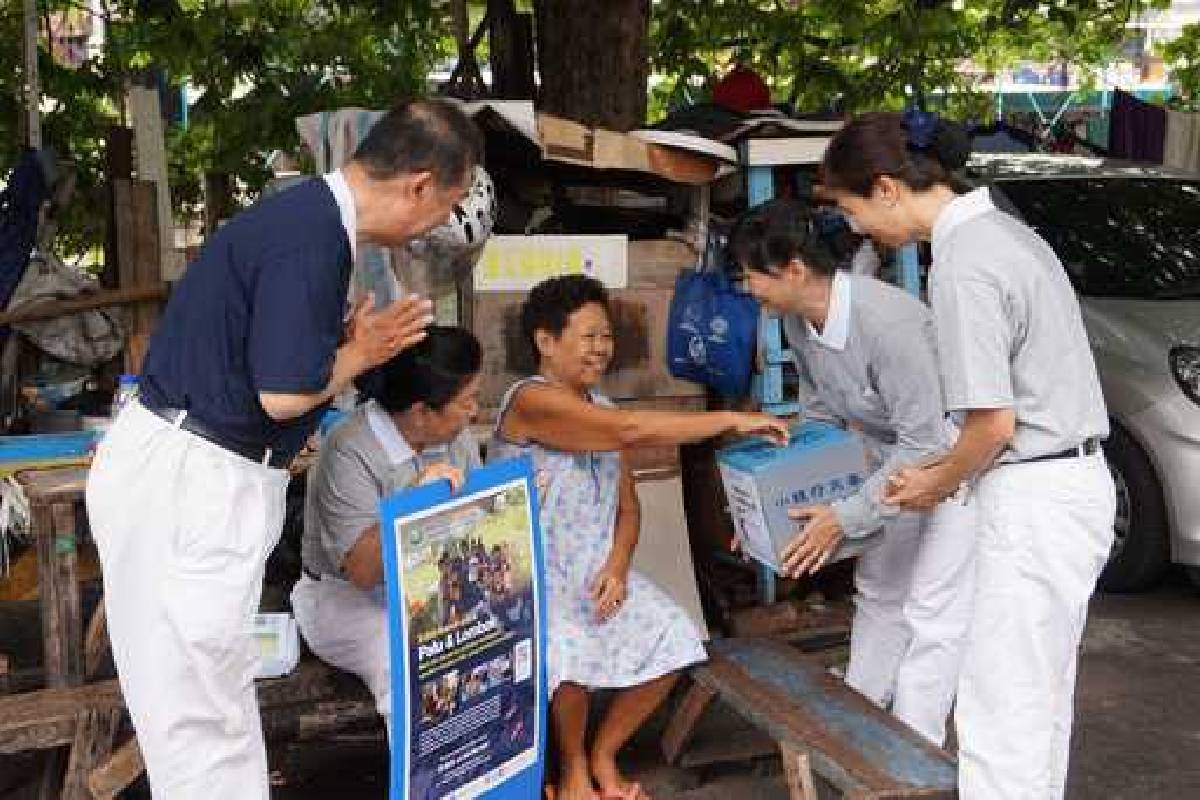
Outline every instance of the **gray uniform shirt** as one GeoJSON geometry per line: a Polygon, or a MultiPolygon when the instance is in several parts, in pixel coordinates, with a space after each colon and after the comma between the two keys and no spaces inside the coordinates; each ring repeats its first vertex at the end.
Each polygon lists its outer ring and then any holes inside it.
{"type": "Polygon", "coordinates": [[[882,462],[857,493],[832,505],[847,538],[861,537],[877,530],[894,511],[881,502],[885,481],[895,470],[929,455],[947,450],[954,444],[954,428],[946,419],[939,383],[933,321],[928,308],[904,291],[873,278],[839,273],[834,277],[828,319],[819,335],[804,319],[793,316],[784,317],[785,332],[797,357],[801,399],[807,416],[829,417],[844,424],[853,422],[878,449],[882,462]]]}
{"type": "Polygon", "coordinates": [[[372,401],[355,411],[348,420],[337,426],[323,444],[319,458],[308,474],[302,553],[304,567],[319,575],[340,576],[344,557],[366,529],[379,520],[378,503],[384,496],[413,485],[426,463],[445,461],[465,472],[478,466],[480,462],[478,445],[466,429],[444,450],[415,454],[385,411],[372,401]]]}
{"type": "Polygon", "coordinates": [[[986,187],[954,199],[938,218],[932,232],[933,266],[930,277],[930,299],[935,319],[945,401],[949,410],[1012,408],[1016,416],[1015,437],[1000,462],[1010,462],[1056,453],[1108,434],[1108,420],[1093,357],[1087,338],[1076,295],[1056,254],[1033,230],[993,205],[986,187]]]}

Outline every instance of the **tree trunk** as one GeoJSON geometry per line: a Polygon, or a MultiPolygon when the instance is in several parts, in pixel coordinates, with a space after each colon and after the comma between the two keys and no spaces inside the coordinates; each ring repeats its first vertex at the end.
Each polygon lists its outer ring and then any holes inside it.
{"type": "Polygon", "coordinates": [[[492,72],[492,96],[507,99],[532,99],[534,94],[534,70],[532,58],[532,15],[516,13],[513,0],[487,0],[490,43],[490,60],[492,72]]]}
{"type": "Polygon", "coordinates": [[[537,49],[540,78],[540,109],[590,125],[624,131],[644,126],[645,121],[649,67],[647,47],[650,0],[538,0],[536,4],[537,49]]]}

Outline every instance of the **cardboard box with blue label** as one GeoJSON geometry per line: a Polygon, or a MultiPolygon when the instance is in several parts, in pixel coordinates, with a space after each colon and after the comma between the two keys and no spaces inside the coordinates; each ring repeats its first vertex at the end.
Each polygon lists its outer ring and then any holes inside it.
{"type": "MultiPolygon", "coordinates": [[[[798,506],[828,504],[856,493],[869,475],[864,444],[859,436],[828,423],[809,421],[793,428],[789,445],[781,448],[760,440],[747,441],[719,450],[717,461],[736,531],[747,554],[778,572],[782,552],[799,531],[799,523],[787,517],[789,509],[798,506]]],[[[857,555],[865,545],[857,540],[844,542],[831,561],[857,555]]]]}

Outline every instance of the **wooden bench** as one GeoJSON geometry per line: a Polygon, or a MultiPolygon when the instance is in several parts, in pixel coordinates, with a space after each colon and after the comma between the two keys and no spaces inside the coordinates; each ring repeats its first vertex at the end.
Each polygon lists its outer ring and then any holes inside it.
{"type": "MultiPolygon", "coordinates": [[[[67,800],[114,797],[141,774],[143,766],[135,738],[114,749],[116,734],[126,711],[117,681],[109,680],[78,686],[0,696],[0,756],[32,751],[49,751],[68,746],[65,781],[49,795],[67,800]]],[[[265,738],[269,741],[302,741],[344,730],[383,725],[374,703],[360,681],[310,658],[288,677],[256,682],[265,738]]]]}
{"type": "Polygon", "coordinates": [[[693,683],[664,733],[663,748],[667,763],[676,763],[687,747],[699,719],[714,698],[721,699],[776,742],[781,755],[792,800],[816,800],[814,772],[847,797],[856,800],[956,798],[956,763],[954,758],[844,684],[815,661],[786,644],[768,639],[734,639],[715,640],[709,644],[710,661],[690,671],[693,683]]]}

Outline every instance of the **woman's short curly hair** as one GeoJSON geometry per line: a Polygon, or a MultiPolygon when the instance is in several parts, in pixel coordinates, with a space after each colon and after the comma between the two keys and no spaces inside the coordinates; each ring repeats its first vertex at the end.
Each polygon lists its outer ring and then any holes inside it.
{"type": "Polygon", "coordinates": [[[565,275],[547,279],[538,284],[531,290],[522,307],[520,316],[522,336],[535,364],[540,363],[540,355],[537,349],[535,335],[537,331],[545,331],[556,337],[560,336],[568,324],[570,316],[585,306],[595,304],[602,306],[608,313],[610,309],[608,292],[602,283],[594,278],[583,275],[565,275]]]}

